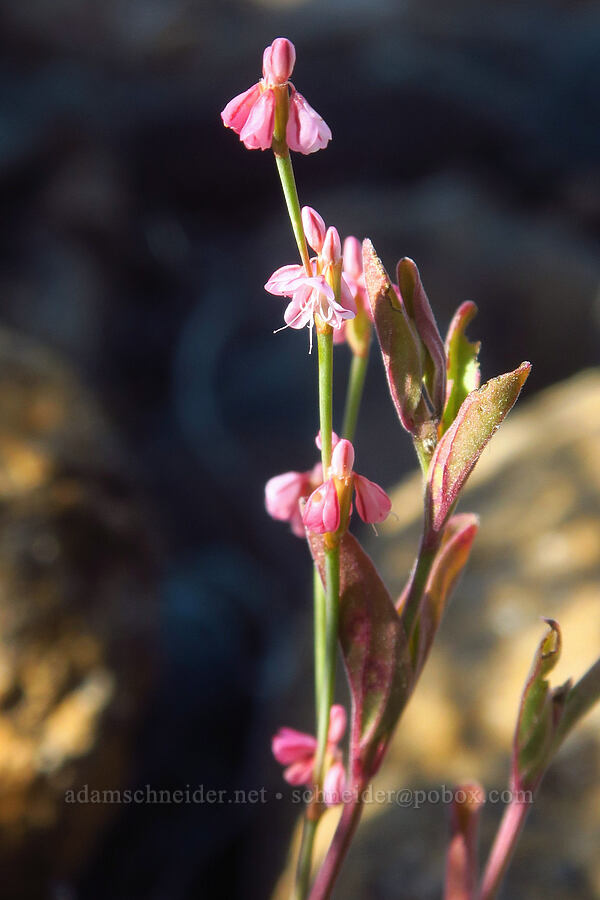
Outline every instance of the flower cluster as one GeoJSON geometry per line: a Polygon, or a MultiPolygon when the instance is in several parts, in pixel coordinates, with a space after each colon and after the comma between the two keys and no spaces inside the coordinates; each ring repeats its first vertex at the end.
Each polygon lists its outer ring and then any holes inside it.
{"type": "Polygon", "coordinates": [[[340,439],[334,432],[332,436],[333,450],[329,477],[324,480],[322,466],[318,464],[308,472],[289,472],[276,476],[268,481],[265,488],[265,508],[274,519],[289,521],[295,534],[301,537],[305,534],[304,529],[320,534],[336,532],[344,524],[342,511],[347,510],[347,518],[352,512],[351,497],[354,492],[358,514],[364,522],[374,524],[382,522],[390,512],[391,502],[387,494],[380,486],[354,471],[354,449],[351,441],[340,439]],[[303,511],[299,508],[302,499],[306,500],[303,511]]]}
{"type": "MultiPolygon", "coordinates": [[[[311,786],[314,781],[314,771],[317,740],[312,735],[283,726],[272,739],[272,752],[278,762],[285,766],[283,776],[288,783],[295,786],[304,785],[311,786]]],[[[323,784],[324,802],[329,806],[340,804],[346,781],[345,771],[338,743],[342,738],[346,728],[347,718],[345,708],[336,704],[331,707],[326,754],[327,771],[323,784]]]]}
{"type": "Polygon", "coordinates": [[[286,144],[291,150],[305,154],[309,154],[326,147],[332,135],[329,128],[322,118],[308,103],[289,81],[295,63],[296,55],[294,46],[287,38],[277,38],[263,53],[263,78],[250,88],[230,101],[221,113],[223,123],[237,133],[247,149],[269,149],[272,145],[278,99],[277,88],[284,88],[286,93],[289,85],[289,97],[284,95],[284,100],[287,104],[286,144]]]}

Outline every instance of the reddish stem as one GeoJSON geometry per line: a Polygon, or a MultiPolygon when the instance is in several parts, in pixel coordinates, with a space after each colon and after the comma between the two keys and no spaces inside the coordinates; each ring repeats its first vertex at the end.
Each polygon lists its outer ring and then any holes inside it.
{"type": "Polygon", "coordinates": [[[356,798],[345,804],[344,808],[333,839],[323,863],[319,871],[309,896],[309,900],[327,900],[330,896],[354,834],[359,822],[362,811],[362,802],[360,796],[361,792],[358,792],[356,798]]]}
{"type": "Polygon", "coordinates": [[[532,805],[532,801],[513,799],[506,808],[490,853],[482,879],[479,900],[492,900],[496,895],[509,864],[515,847],[528,813],[532,805]]]}

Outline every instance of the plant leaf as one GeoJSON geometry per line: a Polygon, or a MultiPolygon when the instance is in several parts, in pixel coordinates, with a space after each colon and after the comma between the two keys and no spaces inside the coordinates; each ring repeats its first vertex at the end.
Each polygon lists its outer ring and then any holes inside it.
{"type": "Polygon", "coordinates": [[[546,677],[554,667],[560,658],[562,639],[558,623],[550,619],[546,619],[549,629],[541,640],[536,652],[521,698],[513,746],[513,763],[512,780],[513,786],[521,788],[536,787],[549,763],[552,754],[555,732],[563,710],[570,684],[552,690],[546,677]]]}
{"type": "MultiPolygon", "coordinates": [[[[356,782],[373,773],[412,690],[413,679],[406,637],[392,600],[373,563],[354,537],[347,532],[340,543],[340,601],[339,636],[352,696],[351,756],[351,775],[356,782]]],[[[313,557],[324,580],[324,538],[310,533],[309,540],[313,557]]]]}
{"type": "Polygon", "coordinates": [[[378,337],[391,396],[401,422],[405,429],[413,434],[418,430],[417,410],[422,401],[422,384],[423,374],[420,342],[410,323],[403,304],[396,294],[389,277],[370,240],[364,240],[363,245],[363,261],[365,281],[378,337]]]}
{"type": "Polygon", "coordinates": [[[399,261],[397,268],[397,276],[400,292],[409,318],[414,322],[416,331],[425,350],[424,371],[424,381],[435,412],[435,418],[440,419],[444,406],[446,387],[446,356],[443,342],[441,337],[417,267],[412,259],[405,257],[399,261]]]}
{"type": "Polygon", "coordinates": [[[478,312],[474,302],[466,301],[457,310],[450,324],[446,338],[445,347],[447,362],[447,376],[445,405],[440,427],[440,437],[450,426],[455,419],[461,405],[469,393],[480,386],[480,369],[478,359],[481,342],[471,342],[465,335],[466,328],[478,312]]]}
{"type": "Polygon", "coordinates": [[[465,513],[451,517],[445,526],[440,547],[437,553],[425,587],[415,624],[416,634],[410,636],[411,647],[415,648],[413,654],[415,678],[420,674],[428,656],[446,606],[468,560],[479,525],[478,517],[473,514],[465,513]]]}
{"type": "Polygon", "coordinates": [[[478,389],[470,393],[463,402],[454,421],[438,443],[429,467],[426,504],[428,519],[428,529],[435,533],[440,531],[452,509],[465,482],[487,444],[516,401],[531,369],[530,363],[524,362],[514,371],[492,379],[478,389]]]}

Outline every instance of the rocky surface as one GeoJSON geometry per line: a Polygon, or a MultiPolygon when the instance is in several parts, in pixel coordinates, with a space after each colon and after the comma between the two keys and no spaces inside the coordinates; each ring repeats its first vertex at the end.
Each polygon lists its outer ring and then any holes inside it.
{"type": "Polygon", "coordinates": [[[130,771],[132,741],[153,670],[155,614],[155,557],[141,505],[135,497],[107,427],[88,392],[81,387],[74,373],[33,343],[12,332],[0,331],[0,862],[3,897],[30,898],[47,896],[53,885],[73,876],[88,859],[111,812],[110,804],[68,803],[69,792],[121,787],[130,771]]]}

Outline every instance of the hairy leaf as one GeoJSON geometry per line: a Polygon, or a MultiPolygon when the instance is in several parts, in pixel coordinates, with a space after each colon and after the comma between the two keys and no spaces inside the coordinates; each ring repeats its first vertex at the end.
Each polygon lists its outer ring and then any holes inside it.
{"type": "Polygon", "coordinates": [[[447,376],[445,406],[440,426],[440,436],[447,430],[455,419],[461,405],[469,393],[480,386],[480,370],[478,360],[480,342],[471,342],[465,335],[466,328],[478,312],[476,305],[470,301],[465,301],[457,310],[450,324],[446,338],[445,347],[447,362],[447,376]]]}
{"type": "Polygon", "coordinates": [[[471,392],[463,402],[454,421],[438,443],[429,467],[427,499],[428,528],[435,533],[440,531],[452,509],[465,482],[487,444],[516,401],[531,368],[530,363],[524,362],[515,371],[493,378],[477,390],[471,392]]]}

